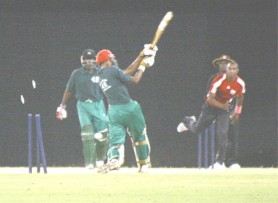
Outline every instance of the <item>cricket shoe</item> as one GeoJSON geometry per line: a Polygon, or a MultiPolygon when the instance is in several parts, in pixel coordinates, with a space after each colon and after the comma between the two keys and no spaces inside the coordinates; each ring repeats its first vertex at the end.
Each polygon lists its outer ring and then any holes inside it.
{"type": "Polygon", "coordinates": [[[143,164],[145,165],[140,165],[138,172],[139,173],[147,173],[149,168],[149,164],[143,164]]]}
{"type": "Polygon", "coordinates": [[[115,159],[110,160],[107,164],[106,164],[98,168],[97,172],[100,173],[108,173],[110,171],[115,170],[119,170],[120,168],[120,164],[119,160],[115,159]]]}
{"type": "Polygon", "coordinates": [[[193,120],[195,122],[196,121],[196,117],[194,116],[190,116],[192,117],[186,117],[184,118],[185,124],[184,122],[181,122],[177,127],[177,132],[182,133],[180,132],[188,131],[188,128],[185,123],[188,123],[190,121],[188,120],[193,120]]]}
{"type": "Polygon", "coordinates": [[[94,165],[93,164],[89,164],[84,167],[89,170],[90,170],[94,169],[94,165]]]}
{"type": "Polygon", "coordinates": [[[177,127],[177,132],[181,133],[182,132],[189,130],[188,129],[182,121],[177,127]]]}
{"type": "Polygon", "coordinates": [[[224,163],[220,164],[221,163],[217,162],[212,165],[214,166],[210,166],[209,169],[222,170],[226,169],[226,167],[224,163]]]}
{"type": "Polygon", "coordinates": [[[96,161],[96,167],[99,168],[103,166],[104,165],[104,161],[102,160],[98,161],[96,161]]]}
{"type": "Polygon", "coordinates": [[[230,167],[229,165],[229,169],[240,169],[242,167],[237,163],[233,163],[230,167]]]}

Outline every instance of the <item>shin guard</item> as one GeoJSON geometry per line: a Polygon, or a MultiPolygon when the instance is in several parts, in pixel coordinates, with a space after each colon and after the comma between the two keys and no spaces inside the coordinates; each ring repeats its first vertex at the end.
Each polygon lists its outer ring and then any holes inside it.
{"type": "Polygon", "coordinates": [[[93,129],[91,125],[87,125],[87,126],[82,127],[81,131],[81,135],[83,147],[83,154],[84,158],[85,166],[87,166],[90,164],[94,165],[95,167],[96,156],[95,154],[96,146],[93,134],[93,129]]]}
{"type": "Polygon", "coordinates": [[[96,160],[99,161],[104,161],[106,158],[107,153],[108,149],[108,130],[106,129],[102,131],[95,134],[94,136],[96,143],[96,160]]]}
{"type": "Polygon", "coordinates": [[[147,136],[145,133],[145,140],[136,142],[132,136],[130,136],[131,141],[135,156],[138,167],[142,166],[143,165],[148,164],[150,168],[151,164],[150,155],[150,150],[151,150],[149,141],[147,136]]]}

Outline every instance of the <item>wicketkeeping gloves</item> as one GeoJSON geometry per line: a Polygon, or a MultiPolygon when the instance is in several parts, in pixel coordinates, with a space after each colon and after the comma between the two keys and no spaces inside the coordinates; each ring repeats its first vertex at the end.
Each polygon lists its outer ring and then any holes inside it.
{"type": "Polygon", "coordinates": [[[56,113],[56,118],[60,120],[64,120],[62,119],[67,118],[67,112],[65,108],[66,108],[66,105],[62,105],[62,104],[57,108],[56,113]]]}

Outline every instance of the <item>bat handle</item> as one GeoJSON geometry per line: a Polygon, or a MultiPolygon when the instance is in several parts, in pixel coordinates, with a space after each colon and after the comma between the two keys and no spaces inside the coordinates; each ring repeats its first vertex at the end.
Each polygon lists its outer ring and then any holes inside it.
{"type": "Polygon", "coordinates": [[[156,38],[155,41],[154,40],[150,46],[150,49],[154,50],[152,49],[154,49],[156,45],[159,40],[160,36],[159,38],[156,38]]]}

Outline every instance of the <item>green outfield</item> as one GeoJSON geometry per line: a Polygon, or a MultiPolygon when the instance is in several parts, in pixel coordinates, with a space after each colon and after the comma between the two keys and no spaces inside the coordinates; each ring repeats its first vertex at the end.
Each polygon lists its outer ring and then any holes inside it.
{"type": "Polygon", "coordinates": [[[151,169],[148,174],[137,174],[134,168],[124,168],[117,172],[106,174],[98,174],[94,171],[87,171],[82,168],[48,168],[48,174],[27,173],[27,168],[0,168],[0,202],[7,203],[15,202],[58,203],[62,202],[87,203],[101,203],[110,202],[122,203],[126,202],[131,203],[141,203],[152,202],[156,203],[195,202],[253,202],[265,202],[270,203],[278,202],[278,169],[272,168],[254,168],[235,170],[228,169],[223,171],[208,170],[202,169],[185,169],[159,168],[151,169]]]}

